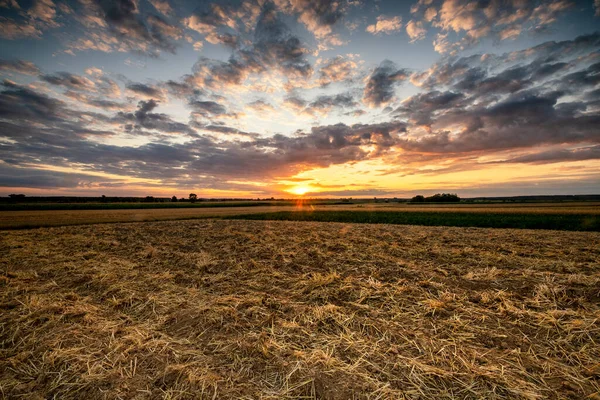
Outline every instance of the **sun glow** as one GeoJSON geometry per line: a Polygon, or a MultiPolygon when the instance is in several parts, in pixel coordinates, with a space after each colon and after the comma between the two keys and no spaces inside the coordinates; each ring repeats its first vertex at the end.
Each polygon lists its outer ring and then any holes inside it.
{"type": "Polygon", "coordinates": [[[303,195],[311,191],[312,190],[310,187],[306,186],[298,186],[287,190],[287,191],[294,194],[302,196],[303,195]]]}

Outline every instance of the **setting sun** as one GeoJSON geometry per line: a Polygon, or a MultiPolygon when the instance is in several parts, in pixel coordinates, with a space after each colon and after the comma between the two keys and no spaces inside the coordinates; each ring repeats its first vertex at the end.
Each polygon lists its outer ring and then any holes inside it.
{"type": "Polygon", "coordinates": [[[294,194],[302,196],[303,195],[311,191],[312,190],[310,187],[306,186],[298,186],[288,190],[288,192],[294,194]]]}

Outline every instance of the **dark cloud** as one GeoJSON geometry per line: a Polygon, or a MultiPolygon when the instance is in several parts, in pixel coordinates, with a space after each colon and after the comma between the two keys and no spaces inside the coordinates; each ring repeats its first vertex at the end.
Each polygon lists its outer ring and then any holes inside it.
{"type": "Polygon", "coordinates": [[[299,111],[303,110],[306,106],[307,105],[307,101],[297,95],[290,95],[284,99],[283,104],[290,108],[294,110],[299,111]]]}
{"type": "Polygon", "coordinates": [[[275,110],[275,108],[269,103],[263,100],[257,100],[247,104],[246,107],[254,110],[258,112],[263,113],[271,111],[271,112],[275,110]]]}
{"type": "Polygon", "coordinates": [[[412,125],[421,126],[430,126],[433,120],[441,114],[445,112],[455,110],[461,106],[461,103],[464,98],[462,94],[449,91],[444,92],[436,91],[431,91],[413,96],[403,101],[402,105],[394,111],[399,116],[410,121],[412,125]]]}
{"type": "Polygon", "coordinates": [[[195,87],[187,81],[193,78],[190,76],[186,76],[184,82],[179,82],[171,80],[166,81],[165,85],[170,94],[176,97],[181,98],[185,98],[202,95],[203,93],[201,90],[193,88],[195,87]]]}
{"type": "Polygon", "coordinates": [[[536,82],[573,67],[581,62],[580,58],[597,51],[600,46],[600,31],[592,34],[580,36],[572,40],[567,40],[559,42],[551,41],[526,49],[500,55],[486,54],[476,54],[464,57],[453,57],[445,58],[422,73],[413,74],[411,81],[419,86],[429,89],[457,85],[460,81],[465,88],[476,88],[478,84],[488,78],[490,74],[496,75],[501,71],[513,69],[505,74],[505,78],[530,79],[536,82]]]}
{"type": "Polygon", "coordinates": [[[146,84],[138,83],[130,83],[125,86],[128,90],[138,95],[141,95],[147,98],[152,98],[164,100],[164,95],[163,91],[159,88],[155,86],[146,84]]]}
{"type": "Polygon", "coordinates": [[[368,105],[372,107],[378,107],[391,101],[394,96],[394,87],[408,78],[409,72],[404,69],[398,69],[394,63],[388,60],[384,60],[371,74],[368,79],[364,91],[363,100],[368,105]]]}
{"type": "Polygon", "coordinates": [[[574,72],[567,75],[560,79],[561,87],[564,90],[578,90],[597,87],[600,83],[600,62],[598,62],[585,69],[574,72]]]}
{"type": "Polygon", "coordinates": [[[332,95],[326,95],[318,96],[314,101],[310,102],[304,110],[307,113],[313,115],[315,114],[326,115],[333,109],[354,107],[358,105],[358,103],[354,99],[352,95],[347,93],[346,94],[342,94],[332,95]]]}
{"type": "Polygon", "coordinates": [[[73,91],[67,90],[64,95],[72,99],[77,101],[88,105],[106,110],[121,110],[127,107],[127,105],[121,102],[110,100],[104,97],[90,96],[77,91],[73,91]]]}
{"type": "Polygon", "coordinates": [[[193,111],[203,116],[207,117],[218,116],[227,114],[227,109],[222,105],[216,102],[212,101],[204,101],[194,100],[189,102],[189,106],[193,109],[193,111]]]}
{"type": "Polygon", "coordinates": [[[568,109],[560,108],[556,101],[564,94],[559,92],[535,93],[530,91],[513,95],[491,106],[484,107],[472,104],[464,109],[451,110],[430,122],[434,130],[428,135],[413,139],[408,139],[400,145],[407,150],[446,153],[457,153],[475,151],[487,151],[505,149],[516,149],[548,144],[600,142],[600,132],[594,127],[600,123],[600,116],[596,114],[577,114],[577,107],[568,109]],[[458,132],[451,134],[450,127],[460,127],[458,132]]]}
{"type": "Polygon", "coordinates": [[[225,62],[201,57],[194,66],[194,73],[199,80],[196,85],[202,86],[217,87],[222,84],[227,85],[240,85],[247,77],[249,73],[262,71],[262,65],[255,63],[253,64],[241,62],[232,57],[229,61],[225,62]]]}
{"type": "Polygon", "coordinates": [[[151,48],[170,52],[174,52],[176,47],[172,40],[178,38],[176,33],[178,29],[159,16],[153,15],[149,15],[146,22],[141,14],[136,0],[93,0],[97,6],[94,10],[98,16],[102,17],[113,33],[118,37],[129,41],[133,40],[151,47],[151,48]]]}
{"type": "Polygon", "coordinates": [[[232,142],[225,146],[221,144],[210,149],[205,148],[201,156],[192,164],[194,169],[212,174],[243,177],[271,177],[292,174],[308,167],[325,167],[334,164],[364,160],[381,155],[394,145],[397,140],[397,135],[404,131],[405,125],[399,122],[370,125],[356,125],[350,126],[343,124],[315,127],[309,133],[293,137],[278,135],[249,142],[232,142]],[[373,150],[365,150],[364,146],[373,146],[373,150]]]}
{"type": "Polygon", "coordinates": [[[250,74],[266,73],[274,69],[282,73],[290,79],[307,79],[312,73],[312,67],[306,57],[309,51],[302,43],[298,37],[292,34],[289,28],[281,18],[273,3],[267,1],[263,6],[255,26],[252,39],[249,45],[236,49],[227,62],[202,58],[194,65],[194,72],[197,86],[207,86],[212,88],[223,87],[219,85],[241,85],[250,74]]]}
{"type": "Polygon", "coordinates": [[[0,118],[16,120],[23,120],[33,122],[39,122],[58,121],[69,116],[65,107],[65,103],[61,101],[19,85],[12,84],[4,85],[9,87],[0,93],[0,118]]]}
{"type": "Polygon", "coordinates": [[[490,152],[503,150],[520,149],[544,145],[574,145],[596,143],[600,141],[600,134],[594,126],[600,122],[598,105],[592,91],[599,84],[600,64],[587,61],[596,59],[598,35],[588,35],[571,41],[549,42],[524,51],[509,53],[500,56],[476,55],[449,60],[436,64],[423,76],[416,74],[412,79],[420,83],[423,88],[429,90],[404,100],[393,114],[409,124],[409,130],[415,133],[404,139],[400,147],[408,151],[456,154],[472,152],[490,152]]]}
{"type": "Polygon", "coordinates": [[[503,162],[516,163],[531,163],[538,164],[553,163],[569,161],[579,161],[596,159],[600,159],[600,145],[593,146],[573,149],[560,149],[552,150],[529,154],[509,159],[503,162]]]}
{"type": "Polygon", "coordinates": [[[113,182],[115,180],[86,174],[68,173],[30,168],[18,168],[0,164],[0,186],[7,187],[52,189],[61,188],[88,188],[101,183],[113,182]]]}
{"type": "Polygon", "coordinates": [[[261,135],[254,132],[249,132],[243,131],[233,127],[223,125],[209,124],[203,124],[195,123],[194,126],[199,129],[206,131],[220,134],[225,135],[229,135],[245,137],[253,138],[257,138],[261,135]]]}
{"type": "Polygon", "coordinates": [[[359,117],[366,114],[366,111],[365,111],[361,109],[357,109],[349,112],[344,113],[344,115],[354,117],[359,117]]]}
{"type": "Polygon", "coordinates": [[[28,61],[20,60],[0,60],[0,71],[4,71],[13,73],[29,75],[35,75],[39,74],[39,70],[37,66],[33,63],[28,61]]]}
{"type": "Polygon", "coordinates": [[[63,86],[72,90],[76,90],[93,91],[95,86],[93,82],[89,79],[85,77],[80,76],[66,72],[59,72],[49,75],[41,75],[40,79],[51,84],[59,86],[63,86]]]}
{"type": "Polygon", "coordinates": [[[287,73],[307,77],[312,73],[312,67],[305,57],[308,51],[302,44],[299,38],[293,35],[286,24],[281,20],[276,9],[272,3],[265,3],[254,32],[254,38],[252,54],[248,54],[249,58],[258,57],[266,66],[275,66],[287,73]]]}
{"type": "MultiPolygon", "coordinates": [[[[20,87],[6,89],[0,95],[0,117],[13,122],[0,122],[0,130],[5,137],[10,132],[10,140],[0,144],[0,157],[15,164],[44,164],[67,167],[77,163],[78,168],[135,177],[157,179],[169,182],[197,181],[188,174],[202,174],[204,182],[213,186],[233,177],[264,178],[289,175],[309,167],[321,166],[358,161],[380,156],[393,147],[405,130],[405,125],[400,122],[349,126],[342,124],[312,128],[310,132],[291,137],[280,135],[259,138],[257,134],[240,131],[234,128],[215,124],[198,127],[206,131],[242,138],[246,140],[217,140],[209,136],[191,135],[188,143],[180,144],[157,141],[134,147],[103,144],[87,138],[102,133],[86,128],[89,118],[100,119],[101,115],[77,113],[67,108],[64,103],[20,87]],[[45,125],[24,123],[24,111],[6,108],[7,101],[24,104],[23,108],[44,115],[35,119],[45,125]],[[67,126],[63,120],[71,120],[67,126]]],[[[183,124],[177,125],[164,114],[156,113],[158,104],[155,100],[139,101],[137,112],[131,113],[120,112],[113,118],[104,119],[105,123],[131,124],[133,133],[151,130],[166,132],[184,132],[188,129],[183,124]]],[[[209,113],[225,112],[217,103],[196,101],[195,106],[209,113]]]]}
{"type": "Polygon", "coordinates": [[[153,99],[146,101],[139,101],[138,108],[134,113],[129,113],[119,112],[114,121],[126,123],[126,130],[132,131],[143,132],[142,129],[149,130],[154,130],[165,133],[183,133],[192,136],[197,136],[196,132],[186,124],[180,123],[171,119],[168,115],[160,113],[151,112],[158,107],[158,102],[153,99]]]}

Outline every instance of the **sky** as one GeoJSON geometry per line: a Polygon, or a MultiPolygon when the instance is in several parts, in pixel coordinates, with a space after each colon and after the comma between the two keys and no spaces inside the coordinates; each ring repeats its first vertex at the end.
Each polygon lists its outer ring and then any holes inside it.
{"type": "Polygon", "coordinates": [[[0,197],[16,192],[28,195],[187,197],[190,192],[208,198],[323,197],[405,197],[451,191],[462,197],[600,193],[600,0],[484,0],[470,1],[448,0],[240,0],[216,1],[151,0],[0,0],[0,197]]]}

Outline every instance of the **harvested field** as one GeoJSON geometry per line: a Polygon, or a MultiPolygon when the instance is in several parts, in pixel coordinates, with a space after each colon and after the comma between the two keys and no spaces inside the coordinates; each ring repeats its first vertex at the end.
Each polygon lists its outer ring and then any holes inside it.
{"type": "Polygon", "coordinates": [[[570,215],[574,214],[596,216],[600,215],[600,204],[595,202],[563,203],[527,203],[505,204],[448,204],[422,205],[390,203],[382,203],[323,205],[310,205],[300,202],[293,206],[271,206],[267,205],[247,207],[205,207],[183,208],[133,209],[79,210],[38,210],[16,211],[0,211],[0,229],[18,229],[56,226],[107,223],[196,219],[210,218],[257,213],[288,211],[347,211],[428,212],[461,213],[542,214],[553,214],[570,215]]]}
{"type": "Polygon", "coordinates": [[[95,224],[104,223],[156,221],[213,218],[223,216],[257,212],[290,210],[291,207],[229,207],[225,208],[190,208],[168,209],[124,209],[102,210],[60,210],[38,211],[6,211],[0,212],[0,229],[20,229],[55,226],[95,224]]]}
{"type": "Polygon", "coordinates": [[[600,399],[600,233],[271,221],[199,220],[76,226],[0,232],[0,393],[6,398],[115,399],[182,399],[193,398],[222,399],[389,399],[600,399]]]}

